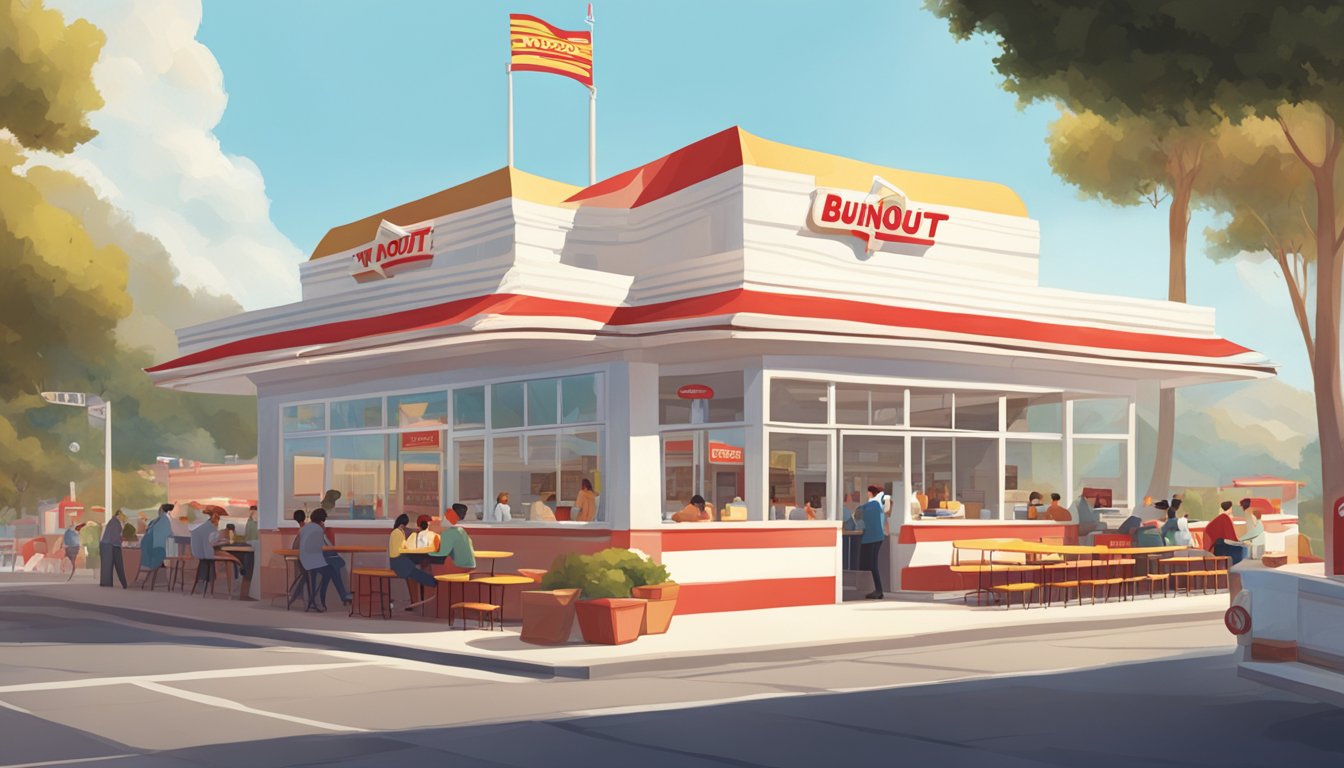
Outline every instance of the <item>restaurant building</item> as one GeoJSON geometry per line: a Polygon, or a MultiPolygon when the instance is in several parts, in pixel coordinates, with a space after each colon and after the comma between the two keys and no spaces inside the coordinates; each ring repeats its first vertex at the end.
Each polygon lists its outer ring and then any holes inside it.
{"type": "MultiPolygon", "coordinates": [[[[468,527],[478,547],[515,552],[500,568],[546,567],[556,553],[632,545],[665,563],[682,587],[680,613],[836,602],[842,596],[842,518],[870,483],[889,488],[898,501],[889,549],[895,589],[948,589],[951,539],[991,535],[1077,539],[1076,525],[1016,519],[1031,490],[1072,500],[1086,488],[1103,490],[1118,510],[1136,504],[1136,410],[1160,388],[1273,375],[1265,357],[1217,336],[1211,308],[1040,287],[1038,225],[1014,191],[998,184],[898,170],[770,142],[734,127],[584,189],[507,168],[330,230],[301,269],[302,300],[179,330],[181,356],[149,370],[160,387],[258,396],[259,504],[264,549],[289,543],[289,510],[316,507],[326,487],[343,492],[331,526],[342,543],[381,543],[395,515],[439,514],[455,500],[471,507],[468,527]],[[734,520],[674,524],[668,519],[697,493],[734,520]],[[569,520],[585,479],[598,495],[596,521],[569,520]],[[507,491],[512,521],[480,522],[507,491]],[[924,518],[906,506],[937,510],[956,519],[924,518]],[[543,504],[556,521],[527,520],[543,504]]],[[[278,591],[283,565],[262,553],[264,589],[278,591]]]]}

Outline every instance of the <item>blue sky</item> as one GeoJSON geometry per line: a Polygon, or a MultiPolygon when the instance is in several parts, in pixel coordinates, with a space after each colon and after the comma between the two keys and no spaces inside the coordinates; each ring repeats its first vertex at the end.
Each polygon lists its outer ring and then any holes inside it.
{"type": "MultiPolygon", "coordinates": [[[[942,22],[915,2],[597,2],[595,46],[598,93],[598,177],[610,176],[736,123],[762,137],[889,166],[1003,182],[1017,190],[1042,228],[1041,281],[1048,286],[1150,298],[1166,298],[1166,209],[1120,208],[1083,199],[1051,174],[1044,137],[1056,111],[1050,104],[1019,109],[991,65],[996,50],[988,41],[955,42],[942,22]]],[[[306,253],[329,228],[504,166],[508,12],[533,13],[562,28],[582,29],[584,2],[524,2],[494,3],[207,0],[198,39],[212,50],[222,69],[230,101],[216,132],[226,153],[249,156],[264,174],[276,226],[306,253]]],[[[1281,281],[1268,270],[1213,264],[1202,253],[1207,216],[1196,213],[1191,226],[1189,300],[1217,308],[1221,334],[1264,352],[1281,364],[1281,378],[1298,387],[1310,385],[1305,357],[1281,281]]],[[[587,92],[579,84],[552,75],[516,74],[516,165],[525,170],[580,185],[586,181],[587,92]]]]}

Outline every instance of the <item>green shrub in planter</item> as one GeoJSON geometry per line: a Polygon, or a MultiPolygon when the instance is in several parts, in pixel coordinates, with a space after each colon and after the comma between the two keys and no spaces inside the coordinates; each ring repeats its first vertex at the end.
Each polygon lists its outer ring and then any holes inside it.
{"type": "Polygon", "coordinates": [[[587,600],[605,598],[627,598],[631,597],[632,582],[622,569],[605,567],[600,561],[592,560],[588,565],[581,587],[582,599],[587,600]]]}
{"type": "MultiPolygon", "coordinates": [[[[557,556],[550,570],[541,578],[541,589],[579,589],[583,600],[605,598],[628,598],[633,584],[625,570],[615,565],[616,555],[599,556],[574,554],[557,556]]],[[[606,550],[613,553],[618,550],[606,550]]],[[[632,557],[637,557],[625,550],[632,557]]]]}
{"type": "Polygon", "coordinates": [[[592,556],[599,563],[622,570],[630,580],[633,587],[670,582],[670,576],[665,566],[653,562],[640,554],[628,549],[612,547],[599,552],[592,556]]]}
{"type": "Polygon", "coordinates": [[[543,575],[540,584],[541,590],[572,589],[581,589],[589,556],[575,553],[560,555],[556,557],[547,573],[543,575]]]}

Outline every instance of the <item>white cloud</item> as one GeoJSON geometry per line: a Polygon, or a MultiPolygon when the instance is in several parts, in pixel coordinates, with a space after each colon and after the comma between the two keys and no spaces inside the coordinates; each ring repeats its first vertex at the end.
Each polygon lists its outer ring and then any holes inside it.
{"type": "Polygon", "coordinates": [[[36,162],[72,172],[86,179],[109,202],[127,212],[138,229],[158,239],[167,249],[186,287],[231,295],[249,309],[298,300],[297,266],[305,257],[271,222],[263,175],[249,158],[224,153],[214,132],[229,101],[219,64],[209,49],[194,39],[203,15],[199,0],[53,0],[50,4],[70,18],[85,17],[106,32],[107,41],[93,75],[106,104],[89,118],[99,135],[67,157],[41,156],[36,162]]]}

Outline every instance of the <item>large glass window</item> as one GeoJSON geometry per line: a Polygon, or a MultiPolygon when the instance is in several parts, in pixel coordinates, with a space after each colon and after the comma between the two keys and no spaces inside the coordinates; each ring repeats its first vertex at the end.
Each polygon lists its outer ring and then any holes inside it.
{"type": "Polygon", "coordinates": [[[743,421],[745,412],[744,377],[742,371],[704,374],[685,374],[661,376],[659,380],[659,424],[688,424],[733,422],[743,421]]]}
{"type": "Polygon", "coordinates": [[[454,464],[456,471],[456,501],[466,505],[468,509],[467,518],[473,520],[480,520],[484,510],[485,498],[485,441],[481,438],[456,440],[454,444],[454,464]]]}
{"type": "Polygon", "coordinates": [[[953,442],[951,438],[936,438],[915,437],[911,438],[911,468],[912,484],[922,506],[927,511],[945,507],[946,502],[954,500],[952,495],[953,475],[953,442]]]}
{"type": "Polygon", "coordinates": [[[932,390],[911,389],[909,394],[910,402],[910,427],[915,428],[952,428],[953,395],[949,392],[932,390]]]}
{"type": "Polygon", "coordinates": [[[745,482],[745,429],[741,428],[666,433],[663,434],[664,472],[664,512],[666,517],[683,508],[693,495],[701,495],[717,514],[726,505],[739,497],[747,501],[745,482]]]}
{"type": "Polygon", "coordinates": [[[1063,407],[1061,394],[1044,394],[1042,395],[1009,395],[1006,399],[1006,424],[1008,432],[1061,433],[1063,426],[1062,415],[1063,407]]]}
{"type": "Polygon", "coordinates": [[[1075,439],[1073,446],[1073,479],[1075,496],[1082,494],[1085,488],[1110,492],[1113,507],[1122,509],[1129,506],[1130,500],[1123,498],[1128,492],[1127,440],[1084,439],[1075,439]]]}
{"type": "Polygon", "coordinates": [[[998,439],[992,438],[972,438],[956,437],[955,444],[954,498],[962,505],[966,519],[997,518],[999,509],[998,475],[999,469],[998,439]]]}
{"type": "Polygon", "coordinates": [[[559,438],[560,486],[558,504],[570,507],[570,519],[578,519],[579,510],[576,504],[584,479],[591,483],[596,499],[595,520],[601,521],[605,520],[602,497],[602,479],[600,462],[603,432],[596,429],[566,430],[559,438]]]}
{"type": "Polygon", "coordinates": [[[1128,400],[1121,398],[1076,399],[1073,404],[1073,433],[1078,434],[1127,434],[1129,425],[1128,414],[1129,405],[1128,400]]]}
{"type": "Polygon", "coordinates": [[[826,423],[828,415],[828,393],[829,385],[825,382],[775,378],[770,381],[770,420],[775,422],[794,423],[826,423]]]}
{"type": "Polygon", "coordinates": [[[1005,446],[1005,474],[1004,503],[1009,516],[1016,519],[1025,519],[1028,511],[1028,504],[1031,492],[1038,492],[1047,505],[1051,493],[1065,494],[1063,454],[1063,442],[1059,440],[1007,440],[1005,446]]]}
{"type": "Polygon", "coordinates": [[[443,425],[447,423],[447,399],[445,391],[390,396],[387,400],[388,425],[396,427],[421,427],[443,425]]]}
{"type": "Polygon", "coordinates": [[[558,384],[556,379],[530,380],[526,385],[527,413],[527,425],[532,426],[553,425],[557,423],[558,415],[558,384]]]}
{"type": "Polygon", "coordinates": [[[485,388],[480,386],[454,390],[453,395],[453,422],[456,429],[482,429],[485,425],[485,388]]]}
{"type": "Polygon", "coordinates": [[[319,431],[326,429],[326,403],[313,403],[287,406],[282,409],[282,415],[283,431],[287,433],[296,432],[319,431]]]}
{"type": "Polygon", "coordinates": [[[900,426],[904,420],[904,399],[905,391],[903,387],[837,384],[835,388],[836,408],[836,423],[845,425],[900,426]]]}
{"type": "Polygon", "coordinates": [[[831,454],[831,436],[827,434],[809,434],[772,432],[769,437],[769,466],[770,518],[775,519],[826,519],[830,517],[831,505],[827,480],[829,461],[831,454]]]}
{"type": "Polygon", "coordinates": [[[562,423],[569,424],[594,422],[599,420],[599,405],[602,399],[601,378],[598,374],[589,374],[585,375],[561,378],[561,403],[562,423]]]}
{"type": "Polygon", "coordinates": [[[899,436],[850,434],[842,434],[842,447],[840,468],[842,491],[841,505],[846,512],[851,512],[868,498],[867,489],[870,484],[880,486],[893,497],[893,515],[899,519],[907,508],[909,495],[904,489],[904,475],[905,461],[904,438],[899,436]]]}
{"type": "Polygon", "coordinates": [[[516,428],[524,425],[524,405],[525,395],[523,382],[511,382],[491,385],[491,428],[496,429],[516,428]]]}
{"type": "Polygon", "coordinates": [[[283,475],[283,519],[288,519],[291,511],[295,509],[312,509],[320,503],[324,490],[327,437],[308,437],[304,438],[288,438],[284,440],[283,475]]]}
{"type": "Polygon", "coordinates": [[[990,431],[997,432],[999,428],[999,396],[995,393],[957,392],[955,396],[955,428],[959,430],[990,431]]]}
{"type": "Polygon", "coordinates": [[[385,493],[388,470],[387,453],[388,435],[347,435],[331,437],[332,487],[343,494],[332,517],[362,520],[386,518],[385,493]]]}
{"type": "Polygon", "coordinates": [[[383,403],[382,398],[361,398],[351,400],[335,401],[330,404],[331,421],[331,429],[335,430],[377,428],[383,426],[383,403]]]}

